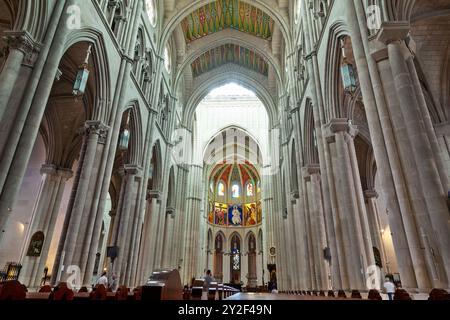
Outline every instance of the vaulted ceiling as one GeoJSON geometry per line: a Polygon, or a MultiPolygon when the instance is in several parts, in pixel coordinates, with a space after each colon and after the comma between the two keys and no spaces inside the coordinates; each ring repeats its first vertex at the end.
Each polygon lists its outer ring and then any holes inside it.
{"type": "MultiPolygon", "coordinates": [[[[286,0],[165,0],[165,34],[162,39],[167,39],[172,50],[176,55],[173,65],[175,66],[174,85],[180,96],[180,105],[185,105],[185,110],[190,110],[190,104],[197,104],[199,99],[211,89],[225,81],[235,81],[245,85],[254,90],[262,101],[275,111],[275,101],[285,88],[282,84],[282,72],[286,54],[290,49],[286,46],[290,42],[288,30],[290,1],[286,0]]],[[[189,119],[189,111],[182,118],[189,119]]]]}
{"type": "Polygon", "coordinates": [[[272,18],[261,10],[247,3],[237,0],[216,0],[194,11],[183,20],[181,24],[186,43],[189,43],[208,35],[229,28],[239,30],[267,40],[271,40],[273,34],[274,22],[272,18]]]}
{"type": "Polygon", "coordinates": [[[248,49],[234,44],[227,44],[215,48],[204,53],[191,64],[192,72],[194,77],[197,77],[213,69],[229,63],[235,64],[259,73],[267,77],[269,68],[267,61],[253,50],[248,49]]]}

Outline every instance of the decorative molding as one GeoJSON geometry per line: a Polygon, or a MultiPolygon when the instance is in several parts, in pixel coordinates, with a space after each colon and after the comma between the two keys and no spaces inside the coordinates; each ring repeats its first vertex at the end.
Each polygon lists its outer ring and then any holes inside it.
{"type": "Polygon", "coordinates": [[[377,40],[385,44],[389,44],[393,42],[398,41],[404,40],[408,37],[410,30],[410,23],[407,21],[398,21],[396,22],[383,22],[377,37],[377,40]]]}
{"type": "Polygon", "coordinates": [[[110,128],[102,123],[103,122],[92,120],[88,120],[90,121],[86,121],[84,127],[84,131],[86,135],[94,134],[98,135],[99,143],[101,144],[105,144],[108,134],[110,128]]]}
{"type": "Polygon", "coordinates": [[[344,132],[346,133],[352,138],[356,137],[358,133],[358,127],[354,125],[353,125],[351,121],[345,118],[339,118],[335,119],[332,119],[329,123],[324,126],[325,135],[327,143],[334,143],[335,141],[335,135],[340,132],[344,132]]]}
{"type": "Polygon", "coordinates": [[[23,65],[33,67],[39,54],[42,45],[36,42],[30,34],[26,31],[3,31],[3,38],[6,42],[10,51],[15,49],[20,51],[24,54],[23,65]]]}

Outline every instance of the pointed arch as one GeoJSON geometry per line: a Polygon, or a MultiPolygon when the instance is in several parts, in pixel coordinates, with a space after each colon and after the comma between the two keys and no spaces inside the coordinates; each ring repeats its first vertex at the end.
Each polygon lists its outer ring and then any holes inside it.
{"type": "Polygon", "coordinates": [[[151,191],[156,192],[161,192],[162,188],[162,167],[163,169],[162,162],[162,155],[160,141],[158,140],[157,139],[153,146],[152,150],[151,167],[151,171],[149,177],[149,186],[151,191]]]}
{"type": "Polygon", "coordinates": [[[134,100],[127,104],[127,106],[123,113],[129,113],[130,144],[129,145],[127,162],[131,164],[136,164],[143,167],[144,157],[143,155],[144,151],[144,146],[143,127],[141,113],[138,101],[134,100]]]}
{"type": "Polygon", "coordinates": [[[73,31],[68,35],[65,47],[65,51],[78,42],[85,42],[92,44],[91,57],[94,67],[94,72],[91,71],[90,77],[94,76],[95,78],[94,88],[95,94],[92,94],[95,98],[91,120],[97,120],[107,124],[112,124],[114,120],[114,116],[111,111],[111,80],[110,67],[104,37],[100,30],[92,28],[81,28],[83,29],[73,31]]]}

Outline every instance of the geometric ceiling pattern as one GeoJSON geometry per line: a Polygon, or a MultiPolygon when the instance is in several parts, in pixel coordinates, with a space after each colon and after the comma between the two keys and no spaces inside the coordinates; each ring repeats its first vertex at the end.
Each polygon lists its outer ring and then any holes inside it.
{"type": "Polygon", "coordinates": [[[256,168],[252,165],[247,163],[245,164],[221,164],[216,166],[212,172],[211,179],[210,181],[216,184],[220,181],[223,181],[227,186],[234,182],[238,182],[242,185],[244,185],[249,181],[255,184],[259,181],[259,175],[256,168]]]}
{"type": "Polygon", "coordinates": [[[189,43],[195,40],[224,29],[230,28],[250,34],[267,40],[271,40],[273,34],[274,20],[268,15],[261,10],[251,5],[239,0],[217,0],[194,11],[181,22],[182,27],[186,42],[189,43]]]}
{"type": "Polygon", "coordinates": [[[248,49],[234,44],[225,44],[209,51],[203,54],[191,64],[192,72],[194,77],[198,77],[200,75],[208,72],[216,68],[229,63],[235,64],[259,73],[265,76],[268,76],[269,67],[268,64],[264,58],[253,50],[248,49]]]}

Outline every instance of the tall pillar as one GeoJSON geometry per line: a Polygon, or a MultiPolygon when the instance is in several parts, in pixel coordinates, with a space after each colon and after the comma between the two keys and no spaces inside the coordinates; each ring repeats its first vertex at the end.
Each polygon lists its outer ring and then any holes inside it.
{"type": "Polygon", "coordinates": [[[311,195],[312,199],[311,204],[313,206],[313,210],[311,210],[311,219],[315,243],[315,255],[316,289],[323,290],[329,290],[328,280],[328,276],[325,258],[324,255],[324,250],[326,245],[324,213],[323,213],[321,184],[320,167],[318,166],[309,166],[311,195]]]}
{"type": "Polygon", "coordinates": [[[349,281],[349,287],[343,289],[354,289],[363,290],[366,288],[365,277],[365,273],[368,266],[373,264],[373,255],[371,251],[367,252],[367,247],[372,247],[371,243],[365,244],[371,239],[367,239],[363,233],[364,226],[361,218],[366,216],[365,208],[360,207],[360,201],[363,196],[355,185],[355,183],[359,183],[359,175],[358,168],[352,165],[354,148],[349,148],[349,143],[353,143],[353,140],[357,133],[356,128],[350,124],[346,119],[334,119],[327,126],[328,133],[327,140],[330,146],[332,168],[338,200],[337,214],[342,234],[342,242],[341,246],[345,257],[345,273],[342,277],[347,277],[349,281]]]}
{"type": "Polygon", "coordinates": [[[401,152],[402,158],[406,165],[406,179],[415,177],[415,181],[408,182],[408,186],[411,196],[411,200],[417,225],[418,240],[423,250],[427,274],[417,274],[417,281],[421,283],[418,288],[427,289],[428,280],[433,287],[447,286],[450,278],[450,230],[448,208],[446,201],[446,190],[443,190],[442,178],[439,174],[439,160],[433,152],[432,147],[424,125],[410,69],[407,62],[411,57],[411,53],[403,41],[409,33],[409,24],[398,22],[383,24],[378,40],[387,45],[388,60],[390,73],[385,75],[394,86],[393,90],[387,91],[391,94],[389,106],[392,113],[396,112],[397,116],[393,118],[402,130],[397,132],[398,139],[403,140],[399,148],[408,148],[409,153],[401,152]],[[411,158],[415,161],[406,161],[411,158]]]}
{"type": "Polygon", "coordinates": [[[118,248],[118,255],[114,262],[113,272],[117,274],[120,283],[125,285],[128,280],[127,275],[128,266],[131,262],[129,259],[129,254],[131,235],[131,230],[133,226],[135,215],[134,207],[136,202],[136,189],[137,185],[136,180],[139,174],[139,169],[135,166],[126,165],[123,169],[123,175],[121,189],[122,200],[119,207],[117,209],[117,215],[114,222],[115,224],[115,229],[118,230],[114,243],[118,248]]]}
{"type": "Polygon", "coordinates": [[[9,100],[11,96],[17,80],[19,77],[20,70],[24,61],[25,57],[32,53],[34,45],[34,42],[28,32],[19,32],[21,33],[13,32],[6,32],[6,35],[9,53],[2,70],[0,78],[0,121],[2,120],[8,105],[9,100]]]}
{"type": "MultiPolygon", "coordinates": [[[[60,242],[64,244],[58,251],[62,248],[62,252],[58,252],[54,270],[58,274],[58,268],[62,266],[77,265],[81,270],[85,270],[86,265],[81,265],[81,258],[83,251],[83,247],[87,241],[90,245],[91,238],[86,238],[86,231],[94,226],[87,226],[87,222],[90,220],[91,208],[93,203],[92,192],[89,192],[96,184],[98,178],[97,173],[100,158],[103,151],[103,145],[108,133],[108,127],[97,121],[87,121],[85,125],[85,132],[82,150],[82,159],[80,159],[79,166],[81,166],[78,181],[73,187],[71,204],[69,206],[65,223],[67,227],[62,233],[60,242]]],[[[64,282],[69,275],[64,272],[62,278],[64,282]]],[[[55,274],[54,276],[58,277],[61,275],[55,274]]],[[[83,272],[82,279],[85,276],[83,272]]]]}
{"type": "MultiPolygon", "coordinates": [[[[29,88],[22,101],[22,106],[16,119],[16,126],[11,130],[8,143],[3,150],[0,163],[0,184],[1,188],[0,199],[0,231],[3,228],[15,205],[17,198],[38,133],[58,68],[63,52],[69,30],[67,29],[66,19],[61,19],[61,15],[55,20],[50,22],[48,36],[50,37],[55,30],[57,25],[59,30],[55,35],[51,48],[47,48],[43,51],[49,54],[45,59],[41,59],[35,69],[38,70],[45,64],[41,74],[33,74],[32,79],[33,84],[29,88]]],[[[58,1],[55,7],[55,12],[63,11],[64,5],[71,5],[75,0],[68,0],[64,1],[58,1]]]]}
{"type": "Polygon", "coordinates": [[[72,171],[68,169],[60,169],[53,165],[43,165],[41,170],[42,180],[39,195],[34,208],[33,216],[31,226],[27,240],[27,245],[33,235],[37,232],[42,232],[44,236],[44,242],[38,256],[26,252],[22,262],[23,268],[21,271],[21,282],[30,288],[36,288],[40,286],[42,277],[51,243],[64,191],[66,181],[72,177],[72,171]]]}

